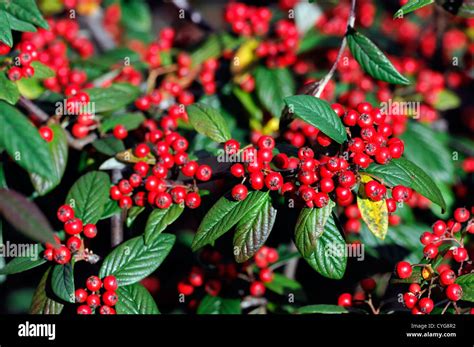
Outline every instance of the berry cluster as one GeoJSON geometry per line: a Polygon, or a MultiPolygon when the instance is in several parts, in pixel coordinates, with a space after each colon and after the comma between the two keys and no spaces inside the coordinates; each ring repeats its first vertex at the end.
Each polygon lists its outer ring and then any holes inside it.
{"type": "Polygon", "coordinates": [[[264,295],[266,290],[265,283],[269,283],[273,281],[274,275],[273,270],[269,266],[274,263],[278,261],[279,255],[276,249],[270,247],[264,246],[258,250],[254,257],[255,264],[259,269],[259,280],[252,281],[250,287],[250,295],[255,297],[259,297],[264,295]]]}
{"type": "MultiPolygon", "coordinates": [[[[95,224],[85,224],[84,226],[81,219],[74,217],[74,209],[69,205],[62,205],[57,212],[57,216],[58,220],[64,223],[64,230],[67,235],[66,245],[61,244],[61,240],[55,235],[56,244],[47,243],[44,253],[44,258],[49,261],[54,261],[59,264],[67,264],[71,259],[72,254],[76,254],[83,249],[83,240],[81,237],[81,232],[83,237],[88,238],[94,238],[97,234],[97,228],[95,224]]],[[[87,260],[92,255],[85,251],[83,255],[84,260],[87,260]]]]}
{"type": "Polygon", "coordinates": [[[118,296],[116,291],[118,287],[118,284],[115,276],[110,275],[101,280],[98,276],[90,276],[86,281],[86,289],[80,288],[75,291],[75,302],[82,305],[77,307],[77,314],[82,314],[86,315],[93,314],[98,309],[99,314],[105,315],[112,314],[116,314],[114,307],[118,301],[118,296]],[[103,287],[103,291],[101,294],[100,292],[103,287]]]}
{"type": "Polygon", "coordinates": [[[423,233],[420,238],[421,243],[425,246],[423,252],[425,257],[430,262],[427,264],[411,264],[405,261],[398,262],[395,270],[398,277],[402,279],[410,279],[416,267],[421,267],[421,274],[425,282],[419,283],[414,282],[410,284],[408,291],[403,296],[404,305],[411,310],[413,314],[428,314],[434,309],[434,302],[430,294],[432,291],[427,289],[434,285],[438,286],[443,293],[444,297],[454,303],[462,298],[462,288],[459,284],[455,283],[456,278],[464,272],[462,265],[468,260],[468,252],[464,247],[462,242],[464,233],[474,234],[474,220],[470,219],[471,213],[465,208],[457,208],[454,212],[454,219],[451,219],[447,222],[440,220],[436,221],[432,226],[432,231],[423,233]],[[449,248],[441,253],[440,246],[448,243],[455,243],[456,245],[449,248]],[[434,269],[431,262],[441,257],[444,260],[434,269]],[[458,266],[457,275],[452,266],[458,266]],[[451,265],[451,260],[454,260],[454,265],[451,265]]]}
{"type": "Polygon", "coordinates": [[[259,35],[265,35],[269,30],[272,13],[267,7],[259,7],[249,6],[240,2],[232,2],[226,6],[224,20],[231,25],[232,31],[238,35],[246,36],[259,35]]]}
{"type": "MultiPolygon", "coordinates": [[[[33,76],[35,72],[34,67],[30,65],[33,61],[38,60],[38,53],[37,49],[34,44],[28,41],[23,41],[18,44],[16,48],[18,52],[17,56],[13,59],[13,64],[8,70],[7,74],[9,79],[13,81],[17,81],[23,78],[29,78],[33,76]]],[[[1,42],[0,43],[0,55],[7,55],[10,51],[10,47],[1,42]]]]}
{"type": "Polygon", "coordinates": [[[357,291],[353,294],[349,293],[343,293],[339,295],[338,300],[338,305],[344,307],[351,307],[355,305],[360,305],[367,304],[369,300],[372,302],[372,294],[375,290],[377,285],[376,281],[372,278],[366,278],[361,280],[359,284],[362,291],[357,291]]]}
{"type": "Polygon", "coordinates": [[[296,52],[299,42],[298,30],[294,22],[287,20],[279,20],[275,26],[275,31],[276,37],[266,39],[260,43],[256,51],[258,57],[266,59],[266,65],[269,67],[284,67],[293,65],[297,61],[296,52]]]}
{"type": "Polygon", "coordinates": [[[168,51],[172,46],[175,35],[175,31],[171,28],[165,28],[160,31],[157,41],[150,44],[145,54],[144,59],[149,65],[152,69],[159,67],[162,63],[161,58],[161,53],[164,51],[168,51]]]}
{"type": "MultiPolygon", "coordinates": [[[[161,119],[161,129],[159,129],[154,121],[146,122],[150,128],[145,137],[148,143],[138,143],[132,152],[138,161],[134,164],[134,173],[127,179],[123,179],[110,189],[111,199],[119,201],[120,208],[129,208],[134,204],[138,206],[144,206],[146,202],[159,208],[168,208],[172,203],[179,204],[184,204],[190,208],[196,208],[200,206],[201,200],[195,180],[206,182],[212,177],[212,168],[207,165],[200,165],[195,161],[189,159],[186,151],[188,147],[188,140],[178,133],[171,130],[175,125],[170,126],[169,120],[175,123],[175,119],[169,116],[161,119]],[[194,180],[194,185],[176,181],[179,170],[186,178],[194,180]],[[148,162],[151,157],[156,164],[150,168],[148,162]]],[[[114,133],[118,132],[116,127],[114,133]]]]}

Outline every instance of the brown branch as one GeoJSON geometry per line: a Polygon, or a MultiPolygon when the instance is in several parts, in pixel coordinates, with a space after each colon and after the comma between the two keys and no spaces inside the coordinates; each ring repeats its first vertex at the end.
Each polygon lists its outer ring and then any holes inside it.
{"type": "Polygon", "coordinates": [[[332,78],[336,70],[340,60],[341,59],[347,44],[347,34],[350,29],[354,26],[356,14],[355,12],[356,6],[356,0],[352,0],[351,6],[351,10],[349,16],[347,24],[347,30],[342,41],[339,49],[338,54],[334,63],[330,70],[321,80],[314,83],[308,87],[306,93],[314,96],[319,98],[330,79],[332,78]]]}
{"type": "MultiPolygon", "coordinates": [[[[291,259],[287,264],[284,269],[284,274],[287,278],[294,279],[295,277],[296,272],[299,259],[298,257],[291,259]]],[[[293,252],[297,251],[296,245],[292,242],[288,251],[293,252]]]]}
{"type": "Polygon", "coordinates": [[[86,16],[80,17],[81,21],[88,30],[92,36],[98,48],[102,51],[107,51],[113,49],[116,45],[113,39],[105,29],[103,26],[103,10],[99,8],[93,14],[86,16]]]}

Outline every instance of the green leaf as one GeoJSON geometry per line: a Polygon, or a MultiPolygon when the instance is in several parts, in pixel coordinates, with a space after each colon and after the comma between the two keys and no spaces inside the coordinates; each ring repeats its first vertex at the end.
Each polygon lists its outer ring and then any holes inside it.
{"type": "Polygon", "coordinates": [[[373,163],[366,169],[364,171],[372,176],[382,183],[394,186],[398,185],[411,186],[412,180],[408,173],[400,167],[392,160],[388,164],[384,165],[373,163]]]}
{"type": "Polygon", "coordinates": [[[394,15],[393,17],[394,19],[399,18],[403,18],[403,16],[409,13],[419,9],[433,3],[435,1],[433,0],[409,0],[406,4],[401,7],[394,15]]]}
{"type": "Polygon", "coordinates": [[[18,88],[14,82],[8,79],[5,73],[4,72],[0,72],[0,100],[4,100],[13,105],[17,102],[20,96],[20,94],[18,88]]]}
{"type": "Polygon", "coordinates": [[[245,200],[239,201],[231,200],[225,196],[221,197],[206,214],[199,227],[192,244],[192,250],[194,251],[214,242],[218,238],[228,231],[249,213],[253,210],[258,209],[268,200],[267,193],[256,191],[251,191],[245,200]]]}
{"type": "Polygon", "coordinates": [[[288,69],[271,69],[264,67],[259,67],[255,70],[256,92],[260,102],[274,117],[280,117],[284,107],[284,98],[294,94],[295,92],[295,83],[291,74],[288,69]]]}
{"type": "Polygon", "coordinates": [[[157,306],[153,298],[145,287],[138,283],[126,286],[119,287],[117,291],[118,297],[118,301],[115,307],[118,314],[160,314],[157,306]]]}
{"type": "Polygon", "coordinates": [[[26,98],[32,100],[38,99],[45,91],[45,89],[38,79],[37,79],[33,77],[31,78],[23,78],[15,82],[20,94],[26,98]]]}
{"type": "Polygon", "coordinates": [[[95,140],[92,144],[93,146],[97,151],[101,153],[109,156],[113,156],[120,152],[124,151],[125,147],[124,142],[112,136],[110,136],[105,138],[95,140]]]}
{"type": "Polygon", "coordinates": [[[206,295],[202,300],[197,310],[197,314],[241,314],[240,300],[236,299],[226,299],[216,296],[206,295]]]}
{"type": "Polygon", "coordinates": [[[55,265],[52,270],[51,281],[52,291],[61,299],[67,302],[71,303],[75,303],[75,289],[74,280],[73,265],[70,263],[62,265],[55,265]]]}
{"type": "Polygon", "coordinates": [[[22,0],[20,1],[3,1],[0,4],[0,8],[4,10],[20,20],[30,23],[45,29],[49,28],[48,24],[42,16],[38,8],[35,0],[22,0]]]}
{"type": "Polygon", "coordinates": [[[12,190],[0,189],[0,214],[18,231],[22,233],[26,236],[32,239],[43,243],[48,242],[54,242],[54,235],[51,227],[47,219],[35,204],[20,194],[12,190]]]}
{"type": "Polygon", "coordinates": [[[470,272],[470,274],[463,275],[458,277],[454,282],[458,284],[462,287],[463,293],[461,300],[466,301],[474,302],[474,274],[470,272]]]}
{"type": "Polygon", "coordinates": [[[412,162],[404,158],[395,159],[390,162],[394,165],[402,170],[411,178],[412,182],[410,185],[410,187],[420,194],[424,196],[441,207],[444,212],[446,209],[446,203],[439,189],[434,182],[430,176],[419,167],[412,162]]]}
{"type": "MultiPolygon", "coordinates": [[[[1,268],[0,273],[5,269],[5,257],[1,256],[3,257],[0,257],[0,264],[1,268]]],[[[0,223],[0,244],[4,244],[3,241],[3,223],[0,223]]],[[[5,275],[0,275],[0,284],[4,283],[6,279],[7,276],[5,275]]],[[[0,172],[2,167],[0,163],[0,172]]]]}
{"type": "Polygon", "coordinates": [[[71,205],[74,209],[75,213],[75,217],[82,219],[83,223],[86,224],[90,223],[95,224],[101,217],[109,197],[109,193],[110,181],[109,177],[106,173],[97,171],[91,171],[78,179],[71,188],[66,199],[66,203],[71,205]]]}
{"type": "Polygon", "coordinates": [[[122,209],[121,209],[116,201],[109,199],[108,200],[104,206],[104,210],[100,219],[103,220],[103,219],[107,219],[114,215],[121,213],[122,209]]]}
{"type": "Polygon", "coordinates": [[[44,64],[38,61],[34,61],[30,64],[34,69],[34,78],[39,79],[45,79],[50,78],[55,76],[55,71],[50,68],[44,64]]]}
{"type": "Polygon", "coordinates": [[[362,34],[352,29],[348,32],[347,39],[348,45],[352,54],[366,73],[367,73],[374,78],[379,80],[395,84],[409,85],[410,81],[398,72],[389,60],[379,48],[375,44],[362,34]]]}
{"type": "Polygon", "coordinates": [[[301,284],[295,280],[289,278],[279,273],[273,273],[273,280],[270,282],[264,283],[266,288],[280,295],[284,295],[290,293],[301,292],[302,288],[301,284]]]}
{"type": "Polygon", "coordinates": [[[54,170],[54,174],[49,177],[50,178],[45,179],[36,174],[30,174],[30,176],[32,183],[39,195],[44,195],[56,187],[60,183],[66,169],[68,157],[68,146],[66,133],[62,127],[57,124],[50,125],[50,127],[53,132],[53,139],[48,144],[50,155],[53,161],[54,170]]]}
{"type": "Polygon", "coordinates": [[[336,142],[341,143],[347,140],[347,136],[345,128],[341,120],[330,106],[330,104],[323,100],[309,95],[296,95],[285,98],[284,101],[288,107],[289,113],[316,127],[336,142]]]}
{"type": "Polygon", "coordinates": [[[83,90],[88,93],[90,98],[90,103],[94,109],[94,111],[98,113],[103,112],[117,110],[133,102],[140,94],[139,88],[127,83],[116,83],[107,88],[102,88],[100,87],[87,89],[83,90]]]}
{"type": "Polygon", "coordinates": [[[40,281],[38,286],[34,293],[30,309],[30,314],[60,314],[64,306],[63,304],[55,300],[51,297],[48,284],[50,278],[51,266],[44,274],[40,281]]]}
{"type": "Polygon", "coordinates": [[[362,173],[361,176],[361,184],[359,189],[359,193],[357,197],[357,205],[361,214],[362,218],[367,225],[370,231],[377,237],[383,240],[385,238],[388,231],[388,208],[385,199],[378,201],[374,201],[368,198],[365,194],[365,189],[364,191],[365,184],[373,180],[371,177],[362,173]]]}
{"type": "Polygon", "coordinates": [[[0,124],[3,124],[0,128],[0,147],[4,147],[12,159],[19,165],[29,172],[34,173],[47,178],[54,172],[52,159],[50,155],[46,141],[41,138],[37,129],[25,116],[12,106],[0,100],[0,124]]]}
{"type": "Polygon", "coordinates": [[[136,32],[142,32],[146,33],[150,31],[152,27],[152,21],[150,8],[146,2],[141,2],[133,1],[131,2],[125,2],[121,4],[121,8],[124,15],[121,16],[121,24],[128,30],[136,32]]]}
{"type": "Polygon", "coordinates": [[[192,66],[195,67],[199,66],[206,60],[219,57],[225,49],[233,50],[243,41],[241,38],[237,38],[227,33],[221,33],[219,34],[212,34],[208,36],[204,43],[199,46],[196,50],[191,53],[192,66]]]}
{"type": "MultiPolygon", "coordinates": [[[[39,254],[43,251],[43,247],[38,243],[38,251],[36,255],[32,255],[29,257],[15,257],[2,268],[0,270],[0,275],[9,275],[23,272],[40,266],[47,261],[39,254]]],[[[0,235],[0,244],[4,244],[3,243],[0,235]]]]}
{"type": "Polygon", "coordinates": [[[21,20],[15,17],[9,13],[7,11],[7,16],[9,23],[11,29],[14,30],[24,32],[36,32],[37,30],[35,26],[27,22],[21,20]]]}
{"type": "Polygon", "coordinates": [[[410,160],[426,172],[428,172],[434,181],[438,181],[452,184],[455,180],[454,172],[455,168],[452,151],[449,147],[446,139],[441,138],[441,133],[436,131],[425,125],[418,122],[409,122],[406,131],[401,137],[405,144],[404,157],[410,160]]]}
{"type": "Polygon", "coordinates": [[[318,238],[323,234],[326,223],[331,214],[332,209],[336,204],[331,200],[329,204],[322,208],[303,208],[300,213],[296,224],[295,233],[295,243],[300,253],[305,257],[310,257],[313,252],[315,251],[318,238]]]}
{"type": "Polygon", "coordinates": [[[309,257],[304,258],[310,266],[323,276],[333,279],[341,279],[345,272],[347,263],[346,248],[345,242],[340,233],[333,216],[331,216],[326,223],[324,232],[318,239],[315,252],[309,257]]]}
{"type": "Polygon", "coordinates": [[[11,25],[9,21],[7,12],[0,8],[0,41],[11,47],[13,46],[13,41],[11,29],[11,25]]]}
{"type": "Polygon", "coordinates": [[[101,123],[100,128],[101,132],[105,133],[111,130],[118,125],[123,125],[128,131],[133,130],[137,128],[142,124],[145,119],[143,113],[139,112],[132,113],[128,113],[110,116],[105,118],[101,123]]]}
{"type": "Polygon", "coordinates": [[[179,204],[172,204],[169,208],[165,209],[154,209],[149,216],[145,227],[144,236],[145,244],[154,243],[160,234],[181,215],[185,208],[179,204]]]}
{"type": "Polygon", "coordinates": [[[145,207],[141,206],[133,206],[129,209],[128,210],[127,214],[126,223],[127,227],[130,228],[135,220],[145,209],[145,207]]]}
{"type": "Polygon", "coordinates": [[[119,286],[124,286],[138,282],[152,273],[159,267],[171,250],[175,241],[175,236],[171,234],[167,234],[161,233],[152,244],[146,245],[143,237],[139,236],[131,239],[123,243],[116,248],[105,258],[98,275],[102,278],[109,275],[114,275],[117,279],[119,286]]]}
{"type": "Polygon", "coordinates": [[[296,312],[300,314],[338,314],[349,313],[346,308],[341,306],[335,305],[326,305],[323,304],[319,305],[313,305],[305,306],[298,308],[296,312]]]}
{"type": "Polygon", "coordinates": [[[277,210],[273,208],[270,196],[267,193],[267,196],[261,205],[252,210],[239,221],[237,225],[233,240],[234,250],[234,254],[236,261],[241,263],[249,259],[263,246],[273,227],[276,218],[277,210]]]}
{"type": "Polygon", "coordinates": [[[232,138],[226,122],[220,113],[215,109],[207,105],[200,103],[196,103],[187,107],[187,112],[190,122],[197,132],[207,136],[213,140],[220,143],[226,142],[228,140],[232,138]]]}
{"type": "Polygon", "coordinates": [[[442,89],[437,95],[436,99],[434,103],[434,108],[440,111],[445,111],[458,108],[461,104],[461,100],[459,96],[455,93],[447,89],[442,89]]]}

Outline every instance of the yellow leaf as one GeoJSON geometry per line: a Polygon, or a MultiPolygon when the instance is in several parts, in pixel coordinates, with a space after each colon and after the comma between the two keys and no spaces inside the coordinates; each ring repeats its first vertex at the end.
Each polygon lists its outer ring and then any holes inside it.
{"type": "Polygon", "coordinates": [[[236,52],[234,56],[233,61],[231,65],[231,70],[232,74],[236,75],[241,73],[245,71],[247,67],[257,60],[257,55],[256,57],[255,51],[259,44],[259,41],[255,39],[249,39],[242,44],[236,52]]]}
{"type": "Polygon", "coordinates": [[[156,160],[152,153],[148,153],[146,157],[144,158],[139,158],[134,155],[132,149],[127,149],[127,150],[120,152],[115,155],[116,159],[122,162],[127,163],[136,163],[142,161],[146,162],[147,164],[154,165],[156,162],[156,160]]]}
{"type": "Polygon", "coordinates": [[[370,231],[377,237],[383,240],[387,234],[388,228],[388,211],[385,199],[378,201],[373,201],[369,199],[365,198],[364,186],[366,182],[372,181],[372,178],[367,175],[361,174],[361,184],[357,198],[357,202],[362,218],[367,225],[370,231]]]}

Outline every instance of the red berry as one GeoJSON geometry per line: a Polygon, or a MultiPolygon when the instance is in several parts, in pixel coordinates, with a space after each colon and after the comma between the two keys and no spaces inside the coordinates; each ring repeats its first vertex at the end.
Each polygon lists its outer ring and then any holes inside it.
{"type": "Polygon", "coordinates": [[[224,147],[225,152],[229,154],[235,154],[240,149],[240,145],[239,142],[233,139],[232,139],[225,142],[224,147]]]}
{"type": "Polygon", "coordinates": [[[195,161],[190,161],[184,165],[181,171],[182,171],[183,175],[187,176],[188,177],[193,177],[195,174],[198,168],[198,163],[195,161]]]}
{"type": "Polygon", "coordinates": [[[67,241],[66,244],[67,248],[73,253],[77,252],[81,247],[82,245],[82,240],[79,238],[75,236],[71,236],[67,241]]]}
{"type": "Polygon", "coordinates": [[[257,190],[261,190],[264,186],[264,175],[262,172],[258,171],[250,174],[249,181],[252,188],[252,189],[257,190]]]}
{"type": "Polygon", "coordinates": [[[185,202],[186,206],[192,209],[198,208],[199,207],[201,203],[201,199],[200,195],[196,192],[191,192],[186,195],[185,202]]]}
{"type": "Polygon", "coordinates": [[[421,292],[421,288],[419,284],[415,283],[412,283],[411,285],[410,283],[409,290],[412,294],[417,295],[421,292]]]}
{"type": "Polygon", "coordinates": [[[100,306],[101,301],[99,295],[95,294],[90,294],[87,299],[87,303],[90,308],[94,309],[100,306]]]}
{"type": "Polygon", "coordinates": [[[128,135],[128,132],[124,125],[119,124],[114,127],[113,132],[114,137],[120,140],[121,140],[125,139],[128,135]]]}
{"type": "Polygon", "coordinates": [[[457,208],[454,212],[454,217],[457,222],[462,223],[466,222],[470,217],[470,212],[465,208],[457,208]]]}
{"type": "Polygon", "coordinates": [[[408,201],[411,197],[412,193],[411,189],[408,188],[404,186],[400,186],[400,185],[392,188],[392,198],[399,202],[403,201],[404,202],[408,201]]]}
{"type": "Polygon", "coordinates": [[[45,249],[45,250],[43,254],[43,258],[48,261],[52,261],[53,259],[53,248],[49,248],[45,249]]]}
{"type": "Polygon", "coordinates": [[[106,305],[102,305],[100,308],[99,313],[102,315],[112,315],[116,314],[116,312],[113,308],[106,305]]]}
{"type": "Polygon", "coordinates": [[[446,289],[445,293],[448,299],[452,301],[457,301],[461,299],[463,295],[463,291],[461,286],[458,284],[450,284],[446,289]]]}
{"type": "Polygon", "coordinates": [[[361,281],[361,286],[364,291],[369,293],[374,291],[376,287],[376,283],[374,279],[372,278],[366,278],[361,281]]]}
{"type": "Polygon", "coordinates": [[[265,183],[266,187],[270,190],[276,190],[280,189],[283,183],[283,178],[281,174],[277,172],[271,172],[266,175],[265,179],[265,183]]]}
{"type": "Polygon", "coordinates": [[[275,140],[270,136],[261,136],[258,141],[257,146],[258,144],[259,149],[267,149],[272,150],[275,146],[275,140]]]}
{"type": "Polygon", "coordinates": [[[179,293],[184,295],[187,296],[191,295],[194,291],[194,287],[190,284],[183,282],[179,282],[177,288],[179,293]]]}
{"type": "Polygon", "coordinates": [[[248,194],[248,190],[246,186],[243,184],[238,184],[234,186],[231,192],[232,197],[236,200],[238,201],[245,200],[248,194]]]}
{"type": "Polygon", "coordinates": [[[149,97],[147,96],[142,96],[135,101],[135,105],[139,110],[146,111],[150,109],[151,105],[151,101],[149,97]]]}
{"type": "Polygon", "coordinates": [[[116,302],[117,304],[118,299],[117,295],[115,291],[106,291],[102,296],[102,300],[105,305],[110,306],[115,306],[116,302]]]}
{"type": "Polygon", "coordinates": [[[112,186],[109,192],[112,200],[119,200],[122,196],[122,194],[117,186],[112,186]]]}
{"type": "Polygon", "coordinates": [[[71,258],[71,253],[69,249],[65,246],[63,245],[59,247],[54,249],[53,250],[53,258],[56,262],[57,263],[61,265],[65,264],[69,262],[71,258]]]}
{"type": "Polygon", "coordinates": [[[39,133],[42,138],[47,142],[51,142],[53,140],[54,134],[51,128],[47,126],[43,126],[39,128],[39,133]]]}
{"type": "Polygon", "coordinates": [[[118,283],[115,276],[111,275],[107,276],[103,279],[103,281],[104,289],[108,291],[113,291],[117,290],[118,286],[118,283]]]}
{"type": "Polygon", "coordinates": [[[81,139],[87,136],[89,132],[89,127],[85,125],[77,123],[75,124],[74,124],[72,128],[72,132],[73,136],[79,139],[81,139]]]}
{"type": "Polygon", "coordinates": [[[75,302],[78,303],[83,303],[87,300],[88,296],[88,294],[86,290],[84,289],[77,289],[75,292],[75,302]]]}
{"type": "Polygon", "coordinates": [[[138,144],[135,148],[134,153],[136,157],[142,158],[146,157],[149,153],[150,151],[150,147],[149,149],[148,145],[141,143],[143,144],[138,144]]]}
{"type": "Polygon", "coordinates": [[[256,297],[260,297],[264,295],[266,289],[263,283],[258,281],[255,281],[251,283],[250,288],[250,295],[256,297]]]}
{"type": "Polygon", "coordinates": [[[83,233],[85,237],[90,238],[94,238],[97,234],[97,229],[96,225],[92,224],[86,224],[83,229],[83,233]]]}
{"type": "Polygon", "coordinates": [[[75,235],[80,233],[83,229],[83,225],[82,220],[81,220],[78,218],[72,218],[65,222],[64,226],[64,230],[67,234],[71,235],[75,235]]]}
{"type": "Polygon", "coordinates": [[[82,306],[78,306],[77,311],[76,309],[77,314],[84,315],[88,315],[92,314],[92,312],[91,308],[87,305],[80,305],[82,306]]]}
{"type": "Polygon", "coordinates": [[[274,263],[279,260],[277,259],[279,258],[278,251],[274,248],[268,248],[266,256],[266,260],[270,263],[274,263]]]}
{"type": "Polygon", "coordinates": [[[456,279],[456,275],[454,271],[450,269],[449,269],[442,271],[440,274],[439,280],[441,285],[446,286],[450,285],[454,283],[456,279]]]}
{"type": "Polygon", "coordinates": [[[458,262],[462,262],[466,260],[467,260],[468,256],[466,249],[462,247],[458,247],[453,250],[453,258],[458,262]]]}
{"type": "Polygon", "coordinates": [[[203,278],[202,274],[197,272],[192,272],[194,273],[191,273],[188,279],[191,285],[195,287],[199,287],[202,286],[204,281],[203,278]]]}
{"type": "Polygon", "coordinates": [[[409,292],[408,292],[403,295],[403,297],[404,303],[406,307],[410,309],[414,308],[418,300],[416,296],[413,293],[409,292]]]}
{"type": "Polygon", "coordinates": [[[402,261],[396,264],[396,271],[399,278],[404,279],[410,277],[412,273],[412,268],[409,262],[402,261]]]}
{"type": "Polygon", "coordinates": [[[13,81],[17,81],[17,80],[21,79],[22,75],[23,75],[22,70],[21,68],[14,66],[10,68],[8,72],[8,78],[13,81]]]}
{"type": "Polygon", "coordinates": [[[429,232],[425,232],[421,235],[420,240],[420,242],[425,246],[432,243],[434,238],[433,234],[429,232]]]}
{"type": "Polygon", "coordinates": [[[272,270],[268,268],[263,268],[265,269],[261,269],[260,272],[259,276],[261,281],[265,283],[268,283],[273,281],[273,279],[274,275],[272,270]]]}
{"type": "Polygon", "coordinates": [[[325,207],[329,202],[329,196],[325,193],[321,192],[317,192],[314,196],[314,197],[313,201],[315,206],[319,208],[325,207]]]}
{"type": "Polygon", "coordinates": [[[352,295],[348,293],[342,293],[338,298],[338,305],[344,307],[348,307],[352,306],[352,295]]]}
{"type": "Polygon", "coordinates": [[[428,314],[433,310],[434,306],[433,300],[429,298],[423,298],[418,302],[418,306],[421,312],[428,314]]]}
{"type": "Polygon", "coordinates": [[[166,192],[159,192],[156,197],[155,203],[157,207],[161,209],[165,209],[171,206],[172,202],[172,198],[170,194],[166,192]]]}
{"type": "Polygon", "coordinates": [[[63,205],[58,209],[57,214],[57,218],[63,223],[73,218],[74,216],[74,211],[71,206],[67,205],[63,205]]]}
{"type": "Polygon", "coordinates": [[[439,220],[435,222],[432,227],[433,234],[437,236],[443,236],[445,233],[447,229],[447,227],[445,222],[441,220],[439,220]]]}
{"type": "Polygon", "coordinates": [[[102,286],[102,282],[99,277],[95,276],[90,276],[86,281],[86,286],[89,291],[94,292],[99,291],[102,286]]]}
{"type": "Polygon", "coordinates": [[[438,248],[437,246],[433,244],[428,244],[430,245],[425,246],[423,250],[423,253],[426,258],[430,259],[434,259],[438,254],[438,248]]]}

